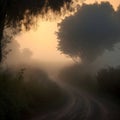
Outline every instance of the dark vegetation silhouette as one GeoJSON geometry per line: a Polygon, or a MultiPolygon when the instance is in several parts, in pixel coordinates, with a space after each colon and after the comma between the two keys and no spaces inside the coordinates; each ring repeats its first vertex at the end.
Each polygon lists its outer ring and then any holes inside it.
{"type": "Polygon", "coordinates": [[[99,96],[100,95],[106,96],[106,97],[110,96],[117,99],[120,99],[120,67],[115,67],[117,68],[111,67],[109,67],[98,70],[98,73],[96,70],[96,73],[92,73],[93,68],[88,66],[77,64],[70,66],[61,70],[60,74],[59,75],[60,80],[61,80],[65,83],[70,84],[70,85],[75,87],[81,90],[84,90],[91,93],[94,93],[99,96]]]}
{"type": "Polygon", "coordinates": [[[103,2],[99,3],[89,4],[84,4],[79,8],[75,14],[71,16],[67,16],[62,22],[58,24],[59,28],[58,32],[56,33],[58,37],[58,50],[60,50],[62,54],[63,53],[76,60],[78,64],[76,64],[62,70],[59,77],[64,81],[71,84],[76,86],[82,89],[85,89],[91,91],[100,91],[104,93],[104,91],[108,94],[114,95],[119,98],[120,78],[120,74],[119,76],[120,68],[108,68],[101,70],[95,75],[91,72],[94,71],[94,62],[95,64],[97,58],[103,55],[103,54],[106,50],[111,52],[114,48],[116,44],[120,42],[120,8],[119,6],[117,10],[114,10],[113,6],[108,2],[103,2]],[[81,60],[82,62],[78,61],[81,60]]]}
{"type": "MultiPolygon", "coordinates": [[[[65,10],[69,9],[71,8],[72,0],[0,0],[0,62],[2,59],[2,50],[1,41],[3,37],[3,32],[6,27],[15,28],[14,33],[13,35],[18,32],[21,31],[23,25],[28,31],[30,29],[32,25],[36,24],[36,22],[35,18],[37,18],[39,16],[43,17],[44,16],[48,13],[49,10],[52,10],[50,11],[56,14],[56,15],[62,13],[60,12],[65,12],[65,10]],[[60,9],[64,8],[64,11],[63,11],[60,9]]],[[[50,16],[46,17],[49,19],[50,16]]]]}
{"type": "MultiPolygon", "coordinates": [[[[119,21],[120,19],[120,8],[116,12],[108,2],[105,2],[100,4],[96,3],[92,5],[88,5],[84,4],[76,14],[72,16],[65,18],[62,23],[59,24],[59,32],[57,33],[59,40],[59,44],[58,48],[61,52],[66,54],[73,58],[82,58],[84,64],[76,64],[63,69],[59,75],[59,79],[76,87],[86,91],[112,95],[113,96],[119,98],[120,84],[120,67],[116,68],[111,67],[100,70],[96,75],[92,74],[92,68],[88,65],[103,53],[105,49],[111,50],[115,43],[119,42],[120,34],[119,35],[120,27],[119,21]],[[94,21],[99,21],[99,24],[94,21]]],[[[32,66],[21,65],[16,68],[15,67],[4,69],[0,68],[0,120],[17,120],[26,119],[37,113],[43,113],[60,106],[64,102],[65,98],[63,91],[58,87],[56,83],[52,81],[44,71],[38,68],[31,65],[32,66]],[[22,66],[26,69],[21,69],[22,66]]],[[[9,50],[2,53],[2,52],[6,46],[6,44],[10,42],[14,35],[21,31],[23,25],[27,31],[35,24],[35,19],[39,16],[44,17],[48,12],[50,10],[54,12],[54,14],[61,14],[63,6],[65,10],[70,9],[70,7],[72,0],[23,0],[20,1],[16,0],[0,0],[0,62],[4,54],[5,57],[9,50]],[[8,35],[4,30],[9,27],[12,31],[12,36],[8,35]],[[2,39],[3,41],[2,45],[1,43],[2,39]],[[3,38],[3,33],[5,34],[3,38]]],[[[16,58],[20,59],[22,55],[26,60],[31,59],[31,53],[27,48],[21,54],[20,52],[18,43],[14,43],[15,45],[16,58]],[[16,54],[20,53],[20,56],[16,54]]]]}
{"type": "Polygon", "coordinates": [[[4,33],[2,45],[2,49],[4,61],[3,68],[1,63],[0,70],[0,120],[8,120],[12,119],[13,120],[17,120],[26,119],[32,117],[38,113],[48,112],[49,110],[54,109],[61,105],[65,99],[64,95],[62,91],[57,84],[50,79],[47,74],[36,65],[35,66],[29,63],[34,59],[31,58],[32,54],[30,50],[26,48],[21,51],[20,48],[19,44],[15,41],[13,36],[14,35],[10,34],[14,32],[7,28],[9,30],[5,30],[4,33]],[[26,69],[21,69],[21,68],[25,68],[26,69]],[[7,63],[5,62],[7,59],[7,63]],[[12,52],[9,51],[13,50],[12,51],[12,52]]]}
{"type": "Polygon", "coordinates": [[[47,74],[43,71],[42,70],[31,67],[29,67],[29,71],[27,71],[27,69],[16,70],[16,68],[11,70],[9,69],[0,71],[0,120],[17,120],[26,119],[31,117],[37,113],[39,112],[39,114],[45,112],[46,112],[49,110],[54,109],[61,105],[64,97],[63,98],[63,93],[57,85],[51,80],[50,79],[47,74]],[[28,75],[29,73],[29,77],[28,75]]]}
{"type": "Polygon", "coordinates": [[[120,98],[120,67],[115,68],[113,67],[110,67],[102,69],[98,72],[96,79],[97,77],[98,86],[100,90],[101,91],[105,94],[106,93],[111,94],[109,95],[115,96],[119,98],[120,98]]]}
{"type": "MultiPolygon", "coordinates": [[[[38,110],[43,112],[45,110],[49,108],[57,106],[57,102],[62,100],[60,99],[62,99],[60,90],[56,84],[50,80],[46,73],[45,73],[41,70],[37,70],[37,74],[32,68],[31,73],[32,75],[26,83],[23,76],[23,69],[16,77],[16,71],[10,70],[11,68],[6,71],[2,71],[2,69],[0,69],[0,120],[18,120],[24,118],[27,114],[28,112],[29,116],[32,113],[36,112],[38,110]],[[40,75],[37,77],[35,76],[40,75]]],[[[14,36],[15,35],[21,31],[23,26],[27,30],[29,30],[35,23],[36,25],[36,20],[39,16],[44,17],[50,11],[54,13],[54,15],[59,15],[63,12],[65,12],[65,10],[70,9],[70,4],[72,4],[72,0],[20,0],[0,0],[0,63],[2,60],[2,56],[6,57],[7,53],[8,55],[9,50],[5,50],[7,42],[8,44],[14,36]],[[6,33],[6,29],[8,29],[8,33],[6,33]],[[64,11],[62,11],[62,8],[64,8],[64,11]],[[7,34],[10,32],[12,34],[7,34]]],[[[29,50],[25,49],[24,52],[28,51],[27,52],[28,55],[29,50]]],[[[16,50],[17,50],[19,54],[19,50],[18,47],[16,50]]],[[[24,57],[26,56],[21,56],[24,57]]],[[[17,58],[18,59],[21,57],[17,58]]]]}
{"type": "Polygon", "coordinates": [[[58,24],[59,28],[58,33],[57,31],[58,41],[58,50],[62,51],[60,52],[67,55],[75,59],[78,58],[82,59],[82,62],[85,63],[89,63],[93,62],[107,50],[109,51],[113,50],[115,44],[119,43],[120,41],[120,8],[119,8],[115,11],[112,5],[108,2],[100,2],[102,3],[87,4],[83,4],[74,15],[66,17],[62,22],[58,24]]]}

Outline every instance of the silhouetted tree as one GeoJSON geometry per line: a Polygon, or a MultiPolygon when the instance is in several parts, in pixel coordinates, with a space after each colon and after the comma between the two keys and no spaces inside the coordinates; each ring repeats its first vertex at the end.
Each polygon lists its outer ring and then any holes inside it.
{"type": "Polygon", "coordinates": [[[30,29],[31,25],[34,25],[33,18],[38,16],[39,15],[43,16],[50,10],[56,14],[60,13],[62,7],[65,7],[65,9],[69,9],[70,7],[70,3],[72,3],[72,0],[0,0],[0,62],[2,59],[2,49],[1,42],[3,35],[3,31],[5,26],[17,29],[17,32],[21,30],[21,26],[23,25],[27,28],[25,29],[30,29]]]}
{"type": "Polygon", "coordinates": [[[17,68],[18,69],[14,68],[12,70],[9,68],[5,70],[0,69],[0,120],[24,120],[34,116],[35,114],[39,112],[40,113],[44,111],[45,112],[60,105],[64,96],[63,93],[57,84],[51,80],[47,74],[47,73],[40,69],[35,67],[34,68],[31,66],[27,66],[30,68],[28,69],[24,69],[24,68],[20,70],[21,67],[17,68]]]}
{"type": "Polygon", "coordinates": [[[98,84],[101,90],[108,93],[119,96],[120,95],[119,90],[120,92],[120,67],[115,68],[111,67],[107,68],[106,68],[99,71],[97,75],[98,84]]]}
{"type": "Polygon", "coordinates": [[[84,64],[93,62],[94,61],[106,51],[104,50],[106,50],[110,51],[114,49],[114,45],[120,42],[120,17],[120,8],[119,8],[115,11],[112,5],[108,2],[102,2],[99,4],[100,3],[88,4],[83,4],[74,15],[66,17],[59,25],[59,29],[57,33],[58,39],[58,50],[62,51],[60,52],[67,55],[77,60],[82,59],[82,62],[84,62],[84,64]]]}

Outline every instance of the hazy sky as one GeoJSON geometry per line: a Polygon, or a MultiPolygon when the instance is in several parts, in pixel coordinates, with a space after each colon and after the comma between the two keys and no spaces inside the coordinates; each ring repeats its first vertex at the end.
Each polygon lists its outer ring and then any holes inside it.
{"type": "MultiPolygon", "coordinates": [[[[36,30],[32,30],[23,34],[19,35],[16,39],[20,45],[21,50],[22,49],[25,48],[29,48],[33,53],[33,58],[34,58],[39,61],[42,62],[42,61],[47,62],[47,61],[52,62],[62,62],[67,63],[72,62],[72,59],[64,55],[61,55],[59,51],[57,51],[57,38],[55,34],[55,33],[57,30],[57,21],[51,21],[53,22],[46,21],[48,22],[44,21],[40,21],[38,24],[38,26],[36,30]]],[[[116,10],[120,2],[119,0],[106,0],[112,3],[111,4],[115,7],[116,10]]],[[[96,1],[97,0],[86,0],[86,3],[92,3],[96,1]]],[[[99,2],[101,1],[105,1],[103,0],[98,0],[99,2]]]]}
{"type": "Polygon", "coordinates": [[[55,31],[57,31],[57,23],[55,22],[40,22],[38,27],[35,31],[35,29],[20,35],[16,38],[19,43],[20,43],[21,47],[21,49],[25,48],[29,48],[33,53],[33,58],[43,62],[43,61],[46,62],[70,62],[71,60],[71,59],[66,57],[65,55],[61,55],[59,51],[57,51],[57,42],[56,38],[55,31]]]}
{"type": "Polygon", "coordinates": [[[107,1],[111,3],[114,7],[116,10],[120,3],[120,0],[85,0],[87,4],[88,3],[92,3],[96,2],[107,1]]]}

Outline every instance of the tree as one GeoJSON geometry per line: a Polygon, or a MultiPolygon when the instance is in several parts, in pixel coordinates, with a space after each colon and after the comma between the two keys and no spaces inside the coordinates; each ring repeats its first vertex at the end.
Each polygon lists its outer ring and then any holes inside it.
{"type": "Polygon", "coordinates": [[[97,73],[97,78],[96,76],[98,84],[100,89],[101,90],[105,93],[107,93],[111,94],[115,96],[115,95],[119,97],[120,93],[119,94],[120,88],[120,66],[116,67],[117,68],[110,67],[102,69],[97,73]]]}
{"type": "Polygon", "coordinates": [[[89,64],[93,62],[107,50],[110,51],[114,49],[114,45],[120,42],[120,8],[119,8],[115,11],[112,5],[108,2],[100,2],[102,3],[87,4],[83,4],[77,11],[74,15],[66,17],[59,25],[59,29],[57,33],[58,39],[58,50],[62,51],[60,52],[67,55],[74,59],[82,61],[85,64],[89,64]]]}
{"type": "Polygon", "coordinates": [[[2,48],[1,43],[3,36],[3,32],[5,28],[5,26],[17,29],[17,33],[18,32],[21,30],[21,26],[23,25],[27,28],[25,29],[30,29],[31,25],[35,24],[34,23],[33,18],[38,16],[39,15],[44,16],[50,10],[56,14],[59,14],[61,12],[61,8],[64,7],[65,9],[69,9],[72,2],[72,0],[0,0],[0,63],[2,60],[2,48]]]}

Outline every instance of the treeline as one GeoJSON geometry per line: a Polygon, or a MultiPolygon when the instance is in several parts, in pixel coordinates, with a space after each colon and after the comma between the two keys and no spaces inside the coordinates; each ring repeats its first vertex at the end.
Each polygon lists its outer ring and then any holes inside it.
{"type": "Polygon", "coordinates": [[[114,97],[120,98],[120,67],[115,67],[117,68],[111,67],[104,68],[100,70],[95,74],[92,74],[93,69],[86,66],[76,65],[72,65],[74,66],[71,66],[62,70],[59,76],[61,81],[62,79],[65,82],[78,88],[86,90],[90,92],[97,92],[97,94],[101,93],[113,96],[114,97]]]}
{"type": "Polygon", "coordinates": [[[120,67],[115,68],[111,67],[107,67],[109,68],[105,68],[101,70],[97,73],[97,75],[96,80],[97,78],[99,88],[102,92],[107,93],[120,98],[120,67]]]}
{"type": "Polygon", "coordinates": [[[30,75],[29,80],[25,80],[24,77],[24,69],[22,69],[18,72],[13,71],[11,72],[10,70],[4,71],[0,71],[0,120],[17,120],[26,119],[39,112],[40,113],[45,112],[49,110],[59,106],[61,103],[62,105],[63,98],[63,94],[59,87],[55,83],[50,80],[46,73],[41,70],[37,70],[37,74],[36,72],[33,68],[33,70],[31,70],[33,78],[30,75]],[[35,78],[34,77],[38,75],[40,76],[35,78]]]}

